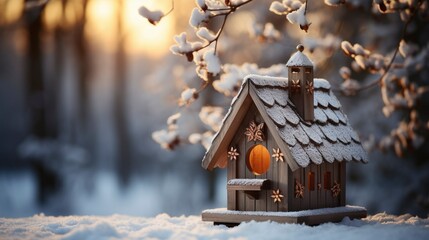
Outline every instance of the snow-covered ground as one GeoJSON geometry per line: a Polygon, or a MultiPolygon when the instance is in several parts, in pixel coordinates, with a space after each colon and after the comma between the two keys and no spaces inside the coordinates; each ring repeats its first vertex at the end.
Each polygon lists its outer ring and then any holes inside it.
{"type": "Polygon", "coordinates": [[[153,218],[132,217],[123,215],[101,216],[77,216],[55,217],[46,216],[42,214],[27,218],[0,218],[0,239],[124,239],[248,239],[327,239],[331,240],[340,239],[375,239],[379,240],[406,239],[429,239],[429,217],[424,219],[407,215],[396,216],[380,213],[361,220],[353,220],[345,219],[340,223],[329,223],[313,227],[295,224],[281,224],[270,222],[257,223],[257,222],[244,223],[234,228],[228,228],[224,226],[214,226],[210,223],[201,221],[201,216],[191,216],[171,217],[166,214],[161,214],[153,218]]]}

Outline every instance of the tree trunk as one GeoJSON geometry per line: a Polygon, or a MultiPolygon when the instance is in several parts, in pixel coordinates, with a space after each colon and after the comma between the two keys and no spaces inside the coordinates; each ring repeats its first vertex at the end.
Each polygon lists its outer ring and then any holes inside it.
{"type": "MultiPolygon", "coordinates": [[[[47,113],[46,108],[48,100],[43,73],[43,56],[41,39],[42,27],[42,23],[41,14],[45,6],[41,6],[23,10],[27,31],[27,56],[25,64],[26,74],[26,88],[27,104],[29,109],[30,127],[29,131],[31,136],[35,137],[39,140],[44,140],[52,136],[49,135],[54,133],[56,131],[48,131],[47,113]]],[[[38,189],[38,194],[37,198],[40,205],[46,202],[48,195],[57,190],[59,186],[59,179],[57,174],[44,163],[45,159],[38,158],[33,156],[30,160],[37,177],[38,189]]]]}
{"type": "Polygon", "coordinates": [[[123,10],[124,0],[118,1],[117,16],[117,37],[118,35],[115,65],[115,89],[116,91],[114,104],[114,115],[116,127],[117,141],[117,167],[119,180],[122,185],[128,185],[130,178],[131,163],[130,144],[130,136],[128,127],[127,114],[127,60],[124,45],[125,39],[125,35],[123,27],[123,10]]]}

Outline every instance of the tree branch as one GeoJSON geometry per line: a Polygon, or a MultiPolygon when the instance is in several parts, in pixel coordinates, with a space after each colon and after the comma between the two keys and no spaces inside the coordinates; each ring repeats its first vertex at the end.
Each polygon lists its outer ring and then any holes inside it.
{"type": "Polygon", "coordinates": [[[164,17],[170,14],[174,9],[174,0],[172,0],[172,6],[170,10],[166,13],[165,12],[164,17]]]}
{"type": "MultiPolygon", "coordinates": [[[[389,62],[389,63],[382,74],[379,78],[363,86],[356,90],[356,93],[366,90],[375,86],[379,84],[383,84],[383,80],[387,74],[390,70],[396,57],[399,50],[401,40],[404,39],[408,29],[408,27],[411,22],[414,18],[417,12],[421,5],[424,1],[419,1],[417,7],[413,9],[413,11],[409,18],[406,22],[402,30],[401,37],[396,47],[393,55],[389,62]]],[[[334,91],[340,91],[342,90],[334,89],[334,91]]]]}

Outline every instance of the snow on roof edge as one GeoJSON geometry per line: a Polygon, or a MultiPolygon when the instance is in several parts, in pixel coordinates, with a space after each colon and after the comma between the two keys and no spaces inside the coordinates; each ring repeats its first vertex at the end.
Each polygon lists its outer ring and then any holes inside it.
{"type": "MultiPolygon", "coordinates": [[[[288,78],[282,77],[274,77],[270,76],[253,74],[249,74],[244,78],[243,85],[249,80],[253,83],[257,85],[264,85],[262,86],[268,85],[272,85],[265,82],[270,81],[283,82],[281,83],[285,85],[286,88],[288,85],[288,78]]],[[[314,88],[317,89],[321,89],[330,90],[331,86],[328,80],[321,78],[314,78],[314,88]]]]}
{"type": "Polygon", "coordinates": [[[303,66],[312,67],[314,66],[313,62],[303,53],[299,51],[297,51],[292,55],[286,64],[287,67],[303,66]]]}

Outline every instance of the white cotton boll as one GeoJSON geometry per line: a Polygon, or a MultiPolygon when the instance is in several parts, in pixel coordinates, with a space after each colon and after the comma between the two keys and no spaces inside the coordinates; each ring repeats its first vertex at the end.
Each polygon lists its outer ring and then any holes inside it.
{"type": "Polygon", "coordinates": [[[203,45],[201,42],[192,42],[190,43],[191,45],[191,51],[194,51],[201,48],[203,45]]]}
{"type": "Polygon", "coordinates": [[[207,6],[205,2],[205,0],[197,0],[195,1],[196,5],[200,8],[200,10],[204,11],[207,10],[207,6]]]}
{"type": "Polygon", "coordinates": [[[207,125],[211,127],[214,131],[219,131],[224,117],[223,111],[224,112],[223,108],[219,107],[207,106],[204,107],[202,107],[201,112],[200,110],[199,116],[202,122],[207,125]]]}
{"type": "Polygon", "coordinates": [[[159,144],[164,148],[166,149],[170,149],[173,142],[177,140],[178,134],[176,131],[168,131],[163,129],[163,130],[156,131],[152,133],[152,139],[159,144]]]}
{"type": "Polygon", "coordinates": [[[215,55],[214,49],[210,49],[212,50],[208,50],[204,55],[204,60],[206,61],[207,67],[207,71],[211,73],[215,76],[219,73],[221,69],[221,65],[220,60],[217,55],[215,55]]]}
{"type": "Polygon", "coordinates": [[[300,1],[296,0],[292,0],[287,6],[289,6],[289,12],[294,11],[298,9],[303,5],[300,1]]]}
{"type": "Polygon", "coordinates": [[[355,53],[354,49],[350,42],[346,41],[342,41],[344,42],[341,42],[341,47],[344,52],[348,55],[354,55],[355,53]]]}
{"type": "Polygon", "coordinates": [[[325,4],[331,6],[339,6],[341,4],[345,3],[345,0],[324,0],[325,4]]]}
{"type": "Polygon", "coordinates": [[[202,134],[198,133],[191,134],[188,138],[189,142],[192,144],[197,144],[199,143],[203,145],[206,150],[210,147],[213,139],[213,132],[209,131],[206,132],[202,134]]]}
{"type": "Polygon", "coordinates": [[[365,49],[359,44],[357,44],[357,43],[353,45],[353,46],[354,51],[357,55],[368,56],[370,53],[371,52],[365,49]]]}
{"type": "Polygon", "coordinates": [[[342,78],[345,79],[349,79],[351,75],[351,71],[350,68],[344,66],[340,68],[339,72],[342,78]]]}
{"type": "Polygon", "coordinates": [[[209,17],[210,13],[211,12],[204,12],[197,8],[194,8],[192,12],[191,17],[189,21],[190,26],[195,27],[193,28],[198,28],[201,23],[207,21],[209,17]]]}
{"type": "Polygon", "coordinates": [[[174,54],[179,55],[181,55],[192,50],[192,45],[186,41],[186,34],[187,33],[183,32],[181,34],[174,36],[174,40],[175,40],[177,44],[170,47],[170,51],[174,54]]]}
{"type": "Polygon", "coordinates": [[[209,42],[213,41],[216,37],[217,36],[205,27],[202,27],[198,29],[197,33],[196,33],[199,38],[203,40],[205,40],[209,42]]]}
{"type": "MultiPolygon", "coordinates": [[[[176,45],[171,46],[170,49],[171,52],[176,55],[181,55],[189,53],[201,48],[203,46],[201,42],[189,42],[186,40],[187,34],[186,36],[186,32],[182,32],[181,34],[174,36],[174,40],[176,41],[176,45]]],[[[192,61],[192,60],[193,59],[189,60],[192,61]]]]}
{"type": "Polygon", "coordinates": [[[230,0],[230,2],[232,6],[236,6],[245,2],[249,0],[230,0]]]}
{"type": "Polygon", "coordinates": [[[355,60],[357,64],[362,68],[360,69],[366,69],[366,60],[363,56],[359,55],[355,57],[355,60]]]}
{"type": "Polygon", "coordinates": [[[309,23],[307,19],[306,20],[305,9],[306,4],[302,4],[300,8],[297,10],[288,14],[287,17],[288,21],[292,23],[293,24],[299,24],[301,29],[306,30],[308,29],[309,23]]]}
{"type": "Polygon", "coordinates": [[[417,50],[418,49],[416,45],[407,43],[402,39],[399,46],[399,53],[405,58],[410,56],[414,54],[417,50]]]}
{"type": "Polygon", "coordinates": [[[271,40],[275,40],[280,38],[280,32],[275,29],[273,24],[271,23],[266,23],[263,33],[263,36],[271,40]]]}
{"type": "Polygon", "coordinates": [[[194,88],[188,88],[181,93],[181,97],[180,102],[183,104],[188,104],[194,101],[195,99],[196,89],[194,88]]]}
{"type": "Polygon", "coordinates": [[[202,139],[202,135],[199,133],[195,133],[191,134],[188,138],[188,139],[191,144],[195,144],[200,143],[202,139]]]}
{"type": "Polygon", "coordinates": [[[282,3],[278,2],[272,2],[269,9],[270,11],[276,14],[281,15],[287,14],[287,9],[282,3]]]}
{"type": "Polygon", "coordinates": [[[205,132],[202,136],[201,143],[207,151],[208,148],[209,149],[212,143],[214,136],[213,132],[209,131],[205,132]]]}
{"type": "Polygon", "coordinates": [[[167,123],[168,125],[177,124],[177,120],[181,117],[181,113],[177,113],[173,115],[172,115],[167,119],[167,123]]]}
{"type": "Polygon", "coordinates": [[[345,95],[350,96],[351,96],[355,95],[360,88],[360,84],[355,80],[353,79],[346,79],[341,85],[341,89],[345,95]]]}
{"type": "Polygon", "coordinates": [[[147,19],[151,24],[156,25],[161,19],[164,15],[161,11],[152,11],[143,6],[139,8],[138,11],[141,16],[147,19]]]}
{"type": "Polygon", "coordinates": [[[263,28],[261,24],[257,24],[256,22],[251,22],[253,23],[249,24],[249,29],[248,27],[249,35],[252,37],[257,37],[261,35],[262,35],[263,32],[263,28]]]}
{"type": "Polygon", "coordinates": [[[233,77],[228,77],[226,78],[222,78],[221,80],[217,80],[213,82],[213,86],[218,92],[222,93],[227,96],[231,96],[235,91],[235,89],[237,86],[237,81],[234,80],[237,80],[233,77]]]}

